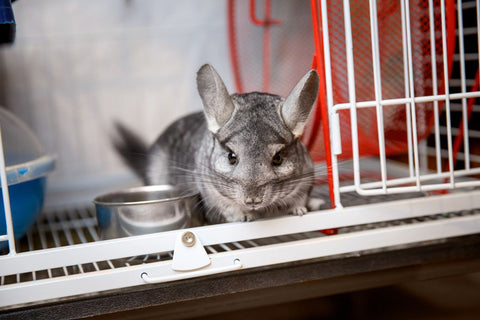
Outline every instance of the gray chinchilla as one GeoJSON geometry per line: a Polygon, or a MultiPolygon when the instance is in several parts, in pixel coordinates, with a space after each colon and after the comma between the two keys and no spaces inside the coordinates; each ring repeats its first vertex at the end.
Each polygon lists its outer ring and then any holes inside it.
{"type": "Polygon", "coordinates": [[[260,92],[229,95],[222,80],[213,67],[207,64],[200,68],[197,74],[197,86],[205,111],[185,116],[172,124],[163,132],[152,146],[148,147],[134,134],[121,125],[117,125],[119,136],[114,144],[125,160],[144,180],[145,184],[173,184],[185,189],[194,189],[200,192],[207,222],[212,223],[240,221],[247,221],[290,213],[298,216],[306,213],[307,201],[314,183],[313,164],[310,156],[300,138],[317,95],[319,78],[315,70],[310,70],[298,83],[287,98],[260,92]]]}

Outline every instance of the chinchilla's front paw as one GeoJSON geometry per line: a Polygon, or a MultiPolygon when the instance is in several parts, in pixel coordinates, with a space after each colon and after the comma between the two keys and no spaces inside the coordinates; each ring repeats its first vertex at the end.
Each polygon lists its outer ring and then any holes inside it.
{"type": "Polygon", "coordinates": [[[251,213],[245,213],[244,216],[244,220],[242,221],[249,222],[255,220],[255,215],[251,213]]]}
{"type": "Polygon", "coordinates": [[[223,213],[224,217],[227,222],[243,222],[252,221],[254,220],[254,216],[250,213],[246,213],[232,209],[228,210],[224,210],[223,213]]]}
{"type": "Polygon", "coordinates": [[[293,210],[291,212],[292,215],[301,216],[302,216],[307,213],[307,208],[302,206],[303,207],[299,207],[293,208],[293,210]]]}

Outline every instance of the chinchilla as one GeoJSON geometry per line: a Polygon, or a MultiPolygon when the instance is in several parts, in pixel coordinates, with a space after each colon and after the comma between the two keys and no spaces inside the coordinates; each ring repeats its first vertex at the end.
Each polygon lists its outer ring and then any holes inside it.
{"type": "Polygon", "coordinates": [[[314,181],[312,160],[300,138],[317,95],[319,78],[315,70],[311,70],[302,78],[286,98],[271,94],[255,92],[229,95],[223,81],[211,65],[206,64],[197,71],[197,86],[204,108],[203,112],[193,113],[178,120],[169,126],[150,147],[124,126],[117,124],[118,136],[114,144],[125,160],[147,184],[173,184],[185,189],[196,189],[201,195],[205,218],[210,223],[246,221],[286,214],[302,215],[307,212],[306,206],[314,181]]]}

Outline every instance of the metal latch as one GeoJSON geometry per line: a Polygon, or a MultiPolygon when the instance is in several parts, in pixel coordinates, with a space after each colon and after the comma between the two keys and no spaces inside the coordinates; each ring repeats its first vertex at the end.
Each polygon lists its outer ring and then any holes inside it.
{"type": "Polygon", "coordinates": [[[197,235],[192,231],[185,231],[177,235],[175,245],[172,264],[171,266],[175,273],[175,274],[160,276],[152,276],[147,272],[142,272],[140,275],[144,282],[150,284],[184,279],[231,271],[241,269],[243,265],[239,258],[234,258],[232,265],[219,266],[211,267],[211,261],[197,235]]]}

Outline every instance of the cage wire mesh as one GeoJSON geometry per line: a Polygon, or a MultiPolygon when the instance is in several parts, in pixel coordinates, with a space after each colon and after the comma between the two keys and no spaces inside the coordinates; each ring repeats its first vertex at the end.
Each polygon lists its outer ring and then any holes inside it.
{"type": "Polygon", "coordinates": [[[356,172],[354,189],[366,195],[417,190],[429,191],[476,186],[478,182],[466,182],[461,180],[472,178],[477,172],[469,166],[479,166],[470,162],[469,140],[477,134],[475,123],[467,130],[474,101],[478,95],[478,66],[473,66],[467,73],[465,67],[467,60],[478,60],[478,21],[474,3],[426,1],[379,2],[373,1],[363,3],[363,8],[359,3],[343,1],[341,10],[328,2],[327,8],[330,43],[330,51],[325,53],[325,58],[331,62],[333,97],[331,108],[338,112],[340,125],[339,133],[342,141],[342,152],[337,159],[354,158],[354,171],[362,171],[357,158],[364,156],[376,156],[379,161],[379,183],[367,185],[359,172],[356,172]],[[387,157],[405,162],[408,166],[408,172],[403,179],[394,180],[386,170],[387,157]],[[454,166],[462,145],[466,161],[466,171],[454,166]],[[433,159],[421,154],[428,152],[428,142],[435,151],[433,159]],[[341,14],[346,23],[342,25],[334,17],[341,14]],[[347,86],[343,92],[337,90],[339,82],[347,86]],[[337,37],[342,29],[345,41],[340,45],[342,37],[337,37]],[[341,73],[342,68],[347,70],[346,75],[341,73]],[[363,17],[365,21],[357,23],[363,17]],[[429,135],[433,137],[426,141],[429,135]]]}
{"type": "MultiPolygon", "coordinates": [[[[478,94],[478,17],[475,2],[427,0],[401,1],[315,1],[292,4],[285,1],[260,1],[238,2],[231,0],[229,9],[231,59],[237,86],[240,91],[262,90],[286,95],[297,79],[310,67],[312,38],[316,30],[314,9],[325,11],[327,31],[320,25],[319,32],[327,33],[328,49],[323,50],[322,46],[314,48],[313,66],[319,70],[323,86],[331,86],[333,102],[328,106],[325,91],[320,90],[316,109],[308,124],[303,139],[316,163],[326,162],[329,171],[331,167],[330,138],[335,135],[340,137],[341,151],[335,158],[342,161],[368,156],[378,159],[379,163],[376,173],[354,164],[349,173],[340,175],[340,181],[350,181],[358,174],[355,184],[379,181],[383,184],[382,192],[407,192],[413,189],[389,188],[385,185],[416,186],[418,192],[426,184],[431,184],[427,189],[456,188],[454,176],[474,176],[475,172],[459,172],[463,168],[477,167],[478,143],[473,105],[478,94]],[[406,180],[388,181],[400,177],[387,172],[385,165],[389,158],[407,163],[406,180]],[[328,125],[327,112],[335,112],[339,118],[339,129],[329,128],[322,134],[323,127],[328,125]],[[330,80],[321,72],[329,58],[330,80]],[[458,158],[464,161],[453,170],[458,158]],[[420,176],[430,172],[439,176],[420,176]],[[329,107],[329,111],[322,113],[320,109],[329,107]],[[318,55],[321,66],[315,65],[318,55]]],[[[333,178],[329,177],[329,183],[333,186],[333,178]]]]}
{"type": "MultiPolygon", "coordinates": [[[[235,71],[240,75],[242,91],[251,91],[263,89],[286,95],[295,83],[310,66],[313,53],[310,4],[303,2],[293,4],[287,1],[275,1],[271,6],[272,14],[267,14],[263,5],[266,1],[257,1],[258,5],[254,6],[255,14],[273,17],[260,26],[251,21],[250,12],[255,1],[245,2],[233,2],[235,27],[233,51],[237,55],[241,71],[235,71]],[[269,56],[265,58],[263,50],[270,46],[269,56]],[[270,85],[262,84],[269,75],[270,85]],[[267,67],[271,69],[268,74],[261,72],[267,67]],[[270,38],[264,36],[268,29],[271,33],[270,38]],[[274,17],[279,24],[270,23],[274,17]]],[[[411,32],[415,96],[425,96],[443,93],[443,52],[441,34],[440,1],[435,1],[433,7],[433,25],[430,20],[429,4],[427,0],[410,2],[411,32]],[[435,56],[438,87],[434,88],[432,81],[432,50],[435,56]],[[432,25],[435,31],[434,44],[430,38],[430,29],[432,25]]],[[[377,7],[382,99],[393,99],[408,96],[405,86],[404,72],[406,67],[402,34],[402,10],[400,1],[379,1],[377,7]]],[[[356,1],[351,3],[352,21],[352,33],[354,50],[356,94],[357,101],[366,101],[375,100],[372,51],[370,13],[369,3],[365,1],[356,1]]],[[[329,30],[331,45],[332,70],[335,104],[348,103],[347,62],[345,48],[345,33],[342,1],[328,1],[329,30]]],[[[386,150],[388,154],[403,152],[407,149],[406,109],[404,105],[386,107],[383,113],[385,128],[385,134],[388,140],[386,150]]],[[[379,151],[375,109],[358,110],[358,134],[361,141],[360,155],[377,155],[379,151]]],[[[433,122],[433,102],[416,106],[418,140],[424,139],[429,133],[433,122]]],[[[455,27],[454,1],[447,1],[448,57],[448,70],[452,69],[455,27]]],[[[343,151],[341,157],[347,159],[352,157],[350,138],[351,122],[348,111],[341,111],[340,117],[343,151]]],[[[325,156],[323,138],[319,135],[310,151],[317,161],[323,160],[325,156]]]]}
{"type": "MultiPolygon", "coordinates": [[[[372,30],[370,7],[367,1],[351,2],[351,13],[355,83],[356,102],[394,99],[415,96],[425,96],[444,93],[443,56],[440,10],[439,0],[433,4],[433,16],[430,15],[428,1],[411,1],[410,6],[410,33],[414,76],[413,93],[409,92],[410,88],[406,84],[408,75],[406,71],[409,62],[405,56],[406,39],[403,30],[405,22],[401,1],[379,1],[377,7],[377,18],[378,48],[380,67],[380,96],[376,96],[375,91],[373,59],[374,49],[371,38],[372,30]],[[439,87],[433,87],[432,60],[436,61],[435,76],[439,87]],[[433,27],[435,36],[432,43],[430,36],[430,27],[433,27]]],[[[328,1],[328,16],[334,104],[349,103],[343,1],[328,1]]],[[[400,104],[382,108],[385,139],[385,153],[389,155],[404,152],[408,149],[408,106],[400,104]]],[[[363,108],[357,110],[357,125],[360,156],[378,155],[380,143],[378,139],[377,112],[376,108],[363,108]]],[[[417,140],[425,139],[433,126],[434,102],[416,105],[417,140]]],[[[339,111],[342,146],[342,153],[338,158],[347,159],[352,158],[351,123],[349,110],[339,111]]],[[[452,12],[453,1],[448,1],[447,29],[448,35],[455,35],[455,17],[452,12]]],[[[318,160],[324,159],[323,140],[319,136],[312,148],[314,157],[318,160]]],[[[447,40],[448,70],[451,70],[454,45],[454,38],[449,36],[447,40]]],[[[437,108],[441,108],[443,104],[439,103],[437,108]]]]}
{"type": "Polygon", "coordinates": [[[240,92],[263,91],[286,96],[310,67],[314,48],[312,40],[312,27],[310,6],[307,1],[294,2],[286,0],[246,1],[229,0],[229,9],[228,16],[230,27],[230,53],[232,57],[233,72],[236,79],[235,91],[240,92]]]}

